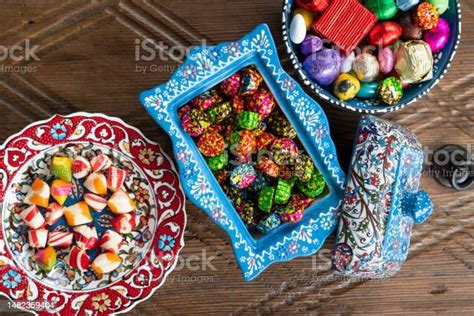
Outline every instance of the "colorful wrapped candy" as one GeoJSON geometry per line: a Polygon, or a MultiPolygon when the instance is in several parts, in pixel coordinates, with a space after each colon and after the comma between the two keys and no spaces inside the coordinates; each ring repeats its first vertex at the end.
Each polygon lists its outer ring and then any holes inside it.
{"type": "Polygon", "coordinates": [[[393,77],[389,77],[381,81],[378,87],[377,92],[381,100],[388,104],[396,104],[400,100],[403,95],[403,91],[402,84],[397,78],[393,77]]]}
{"type": "Polygon", "coordinates": [[[72,246],[68,256],[67,258],[67,262],[72,268],[81,270],[82,271],[87,270],[89,267],[90,259],[85,250],[82,249],[77,246],[72,246]]]}
{"type": "Polygon", "coordinates": [[[136,209],[136,205],[134,200],[128,195],[128,193],[121,189],[117,191],[110,197],[110,198],[107,203],[111,211],[116,214],[122,214],[129,213],[135,210],[136,209]]]}
{"type": "Polygon", "coordinates": [[[295,138],[296,136],[296,132],[292,125],[290,123],[282,113],[278,111],[274,111],[270,116],[268,120],[268,124],[272,126],[272,130],[278,135],[276,136],[291,138],[295,138]]]}
{"type": "Polygon", "coordinates": [[[37,264],[40,269],[45,272],[49,272],[52,270],[56,263],[57,254],[55,249],[52,246],[45,248],[38,251],[34,256],[34,260],[37,264]]]}
{"type": "Polygon", "coordinates": [[[368,53],[364,53],[357,56],[352,66],[353,71],[359,80],[363,82],[369,82],[374,81],[379,73],[379,65],[376,57],[368,53]]]}
{"type": "Polygon", "coordinates": [[[105,195],[107,192],[107,182],[106,177],[102,173],[94,172],[89,175],[86,179],[84,183],[84,186],[91,192],[100,195],[105,195]]]}
{"type": "Polygon", "coordinates": [[[97,232],[95,227],[93,226],[81,225],[82,226],[77,226],[73,228],[75,241],[79,247],[86,250],[95,248],[97,247],[99,242],[97,232]]]}
{"type": "Polygon", "coordinates": [[[51,188],[50,187],[51,196],[61,205],[63,205],[67,199],[68,196],[72,190],[72,183],[65,181],[61,179],[56,179],[52,181],[51,188]]]}
{"type": "Polygon", "coordinates": [[[202,128],[199,123],[192,121],[190,117],[189,118],[189,113],[185,114],[181,117],[181,123],[184,131],[188,134],[193,137],[196,137],[201,135],[205,132],[205,128],[202,128]]]}
{"type": "Polygon", "coordinates": [[[238,94],[240,90],[241,84],[241,77],[240,72],[237,72],[232,75],[220,83],[219,87],[222,94],[228,97],[232,97],[238,94]]]}
{"type": "Polygon", "coordinates": [[[217,156],[211,157],[210,156],[207,160],[207,163],[210,169],[213,170],[219,170],[224,168],[228,163],[228,155],[227,151],[224,151],[223,153],[217,156]]]}
{"type": "Polygon", "coordinates": [[[323,177],[319,171],[315,171],[308,182],[297,182],[297,186],[300,191],[307,196],[310,197],[314,198],[322,193],[326,185],[325,181],[323,177]]]}
{"type": "Polygon", "coordinates": [[[376,15],[379,20],[387,20],[393,18],[396,14],[398,10],[398,8],[395,2],[395,0],[365,0],[364,5],[376,15]]]}
{"type": "Polygon", "coordinates": [[[127,172],[125,170],[117,168],[117,167],[112,166],[108,169],[107,173],[107,177],[106,179],[108,189],[114,192],[121,188],[127,176],[127,172]]]}
{"type": "Polygon", "coordinates": [[[244,111],[236,115],[236,125],[242,129],[248,130],[252,130],[256,129],[259,125],[260,121],[260,116],[258,113],[254,112],[246,111],[244,111]]]}
{"type": "Polygon", "coordinates": [[[54,225],[64,214],[65,207],[60,205],[56,203],[51,203],[48,207],[45,214],[46,223],[49,225],[54,225]]]}
{"type": "Polygon", "coordinates": [[[257,228],[261,233],[265,234],[279,227],[281,224],[280,216],[276,213],[272,213],[266,217],[262,220],[260,222],[257,226],[257,228]]]}
{"type": "Polygon", "coordinates": [[[52,163],[51,168],[53,174],[55,178],[60,179],[61,179],[67,182],[71,182],[72,180],[72,162],[71,158],[67,157],[58,156],[54,156],[52,159],[52,163]]]}
{"type": "Polygon", "coordinates": [[[245,110],[245,103],[243,99],[243,98],[238,95],[234,96],[230,101],[233,112],[237,113],[237,114],[245,110]]]}
{"type": "Polygon", "coordinates": [[[223,102],[209,109],[207,113],[211,122],[214,124],[216,123],[220,123],[229,118],[232,113],[232,106],[230,102],[223,102]]]}
{"type": "Polygon", "coordinates": [[[263,79],[261,75],[257,71],[255,68],[250,67],[250,68],[245,69],[245,71],[243,71],[242,83],[240,93],[242,96],[251,95],[257,92],[261,83],[263,82],[263,79]]]}
{"type": "Polygon", "coordinates": [[[303,217],[304,215],[304,211],[299,209],[297,209],[291,204],[287,205],[280,214],[280,218],[282,222],[286,222],[293,223],[300,221],[303,217]]]}
{"type": "Polygon", "coordinates": [[[255,170],[251,165],[247,164],[237,165],[231,172],[230,177],[230,184],[235,187],[241,189],[247,188],[248,187],[252,185],[256,178],[256,174],[255,170]]]}
{"type": "Polygon", "coordinates": [[[77,226],[90,223],[94,220],[93,219],[90,213],[88,205],[84,202],[82,201],[68,207],[64,210],[64,215],[69,226],[77,226]]]}
{"type": "Polygon", "coordinates": [[[112,162],[108,155],[102,154],[100,154],[91,159],[91,166],[94,172],[99,172],[108,169],[112,164],[112,162]]]}
{"type": "Polygon", "coordinates": [[[295,175],[299,181],[304,182],[306,182],[310,180],[315,168],[313,163],[310,157],[306,154],[303,154],[299,155],[295,162],[295,175]]]}
{"type": "Polygon", "coordinates": [[[222,102],[222,99],[214,89],[213,89],[194,98],[190,103],[192,106],[202,111],[205,111],[219,103],[222,102]]]}
{"type": "Polygon", "coordinates": [[[371,11],[366,8],[357,0],[333,0],[322,14],[311,26],[312,30],[318,35],[329,40],[338,46],[344,53],[348,53],[352,51],[370,31],[377,20],[377,17],[371,11]]]}
{"type": "Polygon", "coordinates": [[[230,139],[231,146],[230,148],[232,153],[238,157],[239,161],[244,163],[250,160],[252,154],[255,153],[257,146],[256,136],[252,131],[242,130],[243,131],[236,132],[231,134],[230,139]]]}
{"type": "Polygon", "coordinates": [[[273,159],[277,164],[282,165],[288,164],[293,162],[298,155],[298,148],[293,140],[289,138],[281,138],[275,140],[271,146],[271,150],[273,154],[273,159]]]}
{"type": "Polygon", "coordinates": [[[298,7],[311,12],[322,12],[328,8],[329,2],[328,0],[296,0],[296,3],[298,7]]]}
{"type": "Polygon", "coordinates": [[[89,161],[85,158],[80,156],[78,156],[73,160],[72,167],[72,173],[73,177],[77,179],[81,179],[85,177],[90,173],[92,168],[89,161]]]}
{"type": "Polygon", "coordinates": [[[33,229],[37,229],[44,226],[45,224],[45,219],[36,205],[31,205],[22,211],[20,215],[21,217],[29,228],[33,229]]]}
{"type": "Polygon", "coordinates": [[[423,37],[424,41],[428,43],[433,53],[438,53],[444,48],[448,41],[450,36],[450,27],[448,21],[444,19],[440,18],[437,26],[425,32],[423,37]]]}
{"type": "Polygon", "coordinates": [[[437,7],[429,2],[422,2],[414,11],[412,17],[414,24],[424,30],[428,30],[436,27],[438,23],[439,19],[439,13],[437,7]]]}
{"type": "Polygon", "coordinates": [[[248,202],[246,202],[241,205],[238,209],[239,216],[247,227],[254,227],[256,223],[255,222],[255,208],[253,204],[248,202]]]}
{"type": "Polygon", "coordinates": [[[32,205],[35,205],[47,208],[49,204],[50,192],[50,188],[48,184],[40,179],[41,178],[36,178],[31,185],[24,199],[24,203],[32,205]]]}
{"type": "Polygon", "coordinates": [[[271,209],[273,204],[273,200],[275,195],[275,188],[273,187],[270,186],[263,188],[260,192],[258,196],[258,205],[259,209],[265,212],[270,212],[271,209]]]}
{"type": "Polygon", "coordinates": [[[49,232],[48,239],[48,246],[60,248],[66,248],[70,246],[72,244],[73,240],[73,233],[69,232],[53,231],[54,232],[49,232]]]}
{"type": "Polygon", "coordinates": [[[332,49],[323,49],[307,57],[304,62],[303,65],[304,70],[307,72],[308,76],[322,86],[328,86],[333,83],[338,76],[340,72],[342,65],[342,59],[340,54],[338,50],[332,49]]]}
{"type": "Polygon", "coordinates": [[[277,204],[286,204],[290,198],[291,196],[292,184],[285,180],[281,179],[279,179],[275,190],[274,201],[277,204]]]}
{"type": "Polygon", "coordinates": [[[372,45],[385,47],[393,44],[400,39],[403,32],[402,26],[396,22],[390,21],[385,21],[375,25],[368,35],[369,43],[372,45]]]}
{"type": "Polygon", "coordinates": [[[302,194],[293,194],[291,198],[291,203],[296,211],[303,211],[311,205],[315,200],[315,198],[313,197],[309,197],[302,194]]]}
{"type": "Polygon", "coordinates": [[[267,118],[272,112],[276,104],[276,102],[273,96],[269,91],[264,89],[261,89],[255,93],[250,99],[248,105],[248,109],[251,111],[256,111],[260,114],[261,118],[267,118]]]}
{"type": "Polygon", "coordinates": [[[100,212],[101,211],[107,206],[107,200],[104,198],[95,194],[90,193],[86,193],[84,196],[84,200],[87,204],[90,207],[95,210],[100,212]]]}
{"type": "Polygon", "coordinates": [[[119,267],[122,261],[120,257],[116,254],[112,252],[108,252],[101,254],[95,258],[91,265],[91,267],[97,274],[101,274],[108,273],[113,271],[119,267]]]}
{"type": "Polygon", "coordinates": [[[273,134],[269,133],[262,133],[256,136],[257,146],[257,150],[260,151],[263,149],[269,149],[273,143],[276,138],[273,134]]]}
{"type": "Polygon", "coordinates": [[[40,229],[29,230],[28,233],[28,241],[30,246],[34,248],[44,248],[46,245],[48,237],[48,230],[44,228],[38,228],[40,229]]]}
{"type": "Polygon", "coordinates": [[[128,213],[124,214],[120,214],[111,220],[111,224],[118,233],[125,234],[131,233],[132,231],[135,227],[137,222],[137,218],[135,215],[128,213]]]}
{"type": "Polygon", "coordinates": [[[222,154],[225,149],[225,143],[224,139],[220,133],[214,132],[206,133],[199,138],[197,145],[200,152],[206,157],[213,157],[222,154]]]}
{"type": "Polygon", "coordinates": [[[280,166],[268,157],[264,157],[260,158],[257,164],[257,168],[263,172],[264,173],[272,177],[277,177],[279,176],[279,172],[280,166]]]}
{"type": "Polygon", "coordinates": [[[118,233],[112,230],[107,230],[102,236],[100,240],[100,247],[106,251],[109,252],[118,253],[122,244],[123,240],[123,237],[118,233]]]}
{"type": "Polygon", "coordinates": [[[334,84],[333,94],[341,100],[348,100],[354,98],[360,89],[360,84],[359,80],[355,77],[349,74],[344,73],[339,75],[334,84]]]}

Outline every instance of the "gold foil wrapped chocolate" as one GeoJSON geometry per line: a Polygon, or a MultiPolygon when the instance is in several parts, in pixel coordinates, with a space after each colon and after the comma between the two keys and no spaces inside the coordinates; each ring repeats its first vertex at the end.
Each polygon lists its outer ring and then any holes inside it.
{"type": "Polygon", "coordinates": [[[433,75],[433,58],[431,50],[429,46],[426,42],[419,40],[414,40],[399,44],[396,54],[395,68],[400,77],[401,81],[404,83],[416,83],[432,79],[433,75]]]}

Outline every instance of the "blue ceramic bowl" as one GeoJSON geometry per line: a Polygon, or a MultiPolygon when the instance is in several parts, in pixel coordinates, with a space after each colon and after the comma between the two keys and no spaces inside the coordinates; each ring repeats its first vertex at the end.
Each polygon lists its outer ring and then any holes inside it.
{"type": "Polygon", "coordinates": [[[170,136],[184,191],[189,199],[228,233],[238,263],[246,280],[253,279],[272,263],[290,260],[296,257],[315,253],[334,230],[337,222],[336,211],[342,199],[345,176],[339,165],[335,148],[330,135],[327,119],[320,106],[302,90],[300,86],[283,70],[279,62],[277,50],[268,27],[264,23],[238,41],[194,48],[188,55],[186,60],[176,71],[168,82],[146,91],[140,94],[140,100],[151,116],[170,136]],[[283,112],[293,125],[301,142],[326,181],[328,192],[306,209],[302,220],[293,224],[287,223],[259,238],[253,238],[215,178],[192,138],[183,130],[177,110],[192,99],[213,87],[234,73],[250,65],[255,65],[261,74],[283,112]]]}
{"type": "Polygon", "coordinates": [[[408,88],[404,90],[404,94],[401,100],[396,105],[389,105],[378,100],[369,100],[357,98],[343,102],[333,95],[331,87],[321,87],[308,76],[302,66],[303,60],[300,60],[296,45],[292,43],[289,37],[289,27],[292,15],[296,5],[294,0],[284,0],[282,19],[283,38],[285,42],[293,66],[303,81],[305,85],[309,86],[318,96],[336,106],[358,112],[369,113],[382,113],[394,111],[401,109],[417,100],[429,92],[439,81],[443,77],[451,63],[457,49],[460,40],[461,28],[461,11],[459,2],[455,0],[449,0],[449,8],[441,17],[445,19],[449,22],[451,33],[449,41],[440,53],[434,55],[435,65],[434,63],[433,79],[417,84],[413,84],[408,88]]]}

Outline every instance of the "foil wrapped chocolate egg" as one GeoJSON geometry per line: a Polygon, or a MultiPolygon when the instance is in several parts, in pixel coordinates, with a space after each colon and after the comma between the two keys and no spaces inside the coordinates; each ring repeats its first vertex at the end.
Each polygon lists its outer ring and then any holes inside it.
{"type": "Polygon", "coordinates": [[[436,27],[425,32],[423,36],[424,41],[429,45],[433,53],[438,53],[444,48],[448,41],[450,36],[450,27],[448,22],[444,19],[440,18],[437,26],[436,27]]]}
{"type": "Polygon", "coordinates": [[[385,47],[394,43],[399,40],[403,32],[403,28],[398,23],[390,21],[386,21],[377,24],[373,27],[368,36],[369,42],[372,45],[385,47]]]}
{"type": "Polygon", "coordinates": [[[381,73],[386,74],[390,73],[392,71],[394,64],[394,55],[393,51],[391,47],[386,47],[380,50],[379,51],[377,57],[379,64],[379,68],[381,73]]]}
{"type": "Polygon", "coordinates": [[[191,106],[192,106],[199,109],[204,111],[221,102],[222,102],[222,98],[220,97],[215,89],[212,89],[196,97],[192,100],[190,102],[191,106]]]}
{"type": "Polygon", "coordinates": [[[359,80],[355,77],[349,74],[340,74],[334,84],[334,88],[333,92],[336,97],[343,101],[351,99],[355,97],[358,92],[360,88],[360,84],[359,80]]]}
{"type": "Polygon", "coordinates": [[[353,52],[346,56],[345,57],[342,63],[341,70],[342,73],[349,73],[352,69],[352,65],[355,59],[355,53],[353,52]]]}
{"type": "Polygon", "coordinates": [[[356,96],[359,98],[366,99],[373,99],[377,97],[378,82],[371,82],[369,83],[362,83],[358,92],[356,96]]]}
{"type": "Polygon", "coordinates": [[[397,49],[395,59],[395,69],[403,83],[415,83],[431,79],[433,74],[433,58],[430,46],[425,41],[408,41],[410,42],[401,43],[397,49]]]}
{"type": "Polygon", "coordinates": [[[422,38],[423,34],[423,33],[422,29],[414,24],[413,24],[411,16],[411,14],[407,12],[402,14],[398,20],[398,22],[402,27],[403,31],[401,37],[404,40],[418,40],[422,38]]]}
{"type": "Polygon", "coordinates": [[[399,9],[403,11],[408,11],[414,7],[419,4],[420,0],[396,0],[396,4],[399,9]]]}
{"type": "Polygon", "coordinates": [[[403,89],[400,80],[394,77],[388,77],[381,81],[379,84],[377,92],[381,100],[386,103],[391,105],[396,104],[400,100],[403,95],[403,89]]]}
{"type": "Polygon", "coordinates": [[[323,41],[318,37],[314,35],[310,34],[309,33],[301,44],[299,48],[302,55],[306,57],[319,51],[323,48],[323,41]]]}
{"type": "Polygon", "coordinates": [[[296,3],[297,7],[304,9],[311,12],[323,12],[327,8],[329,4],[329,0],[296,0],[296,3]]]}
{"type": "Polygon", "coordinates": [[[375,80],[379,73],[379,65],[377,59],[372,55],[368,53],[364,53],[359,55],[358,55],[353,63],[353,71],[359,80],[363,82],[370,82],[375,80]]]}
{"type": "Polygon", "coordinates": [[[438,10],[436,6],[428,2],[422,2],[413,12],[412,19],[414,24],[424,30],[428,30],[433,28],[437,26],[439,19],[439,14],[438,10]]]}
{"type": "Polygon", "coordinates": [[[366,7],[370,10],[377,16],[378,20],[388,20],[394,17],[398,11],[398,8],[395,2],[395,0],[366,0],[364,3],[365,7],[366,7]]]}
{"type": "Polygon", "coordinates": [[[320,51],[307,57],[303,64],[303,67],[308,74],[308,76],[322,86],[327,86],[334,82],[340,72],[342,61],[341,57],[338,51],[334,49],[324,49],[320,51]]]}
{"type": "Polygon", "coordinates": [[[444,13],[449,7],[449,0],[429,0],[430,3],[436,6],[440,15],[444,13]]]}

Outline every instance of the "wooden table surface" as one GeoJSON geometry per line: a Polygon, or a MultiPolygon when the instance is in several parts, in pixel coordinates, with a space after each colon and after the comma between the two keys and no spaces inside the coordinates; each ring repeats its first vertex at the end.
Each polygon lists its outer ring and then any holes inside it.
{"type": "MultiPolygon", "coordinates": [[[[136,41],[148,38],[172,48],[200,44],[203,38],[208,44],[238,39],[260,23],[268,23],[278,45],[283,66],[292,73],[280,34],[281,0],[220,0],[68,1],[26,0],[21,1],[1,1],[0,45],[9,46],[29,42],[30,46],[38,45],[36,52],[40,60],[14,62],[9,57],[0,63],[0,142],[34,121],[47,118],[56,113],[67,114],[78,111],[98,112],[120,117],[130,124],[140,128],[146,136],[161,143],[164,150],[171,155],[171,145],[167,136],[152,120],[138,102],[137,96],[140,91],[166,81],[179,62],[181,56],[170,57],[166,52],[151,62],[135,60],[136,41]],[[136,69],[145,65],[156,70],[143,73],[136,69]],[[18,66],[13,73],[2,67],[13,64],[18,66]]],[[[204,213],[191,204],[187,204],[188,222],[185,239],[186,245],[182,252],[182,262],[165,283],[149,300],[138,305],[131,314],[236,314],[271,313],[280,314],[297,313],[320,314],[474,314],[474,190],[458,194],[440,186],[426,173],[421,184],[432,196],[435,204],[434,213],[427,222],[415,227],[408,261],[394,278],[378,282],[366,281],[353,282],[334,278],[324,262],[335,239],[329,239],[320,254],[272,266],[250,283],[244,282],[225,233],[211,223],[204,213]],[[211,265],[200,264],[207,259],[211,265]]],[[[474,136],[474,55],[474,31],[474,0],[463,0],[462,5],[463,31],[460,48],[447,75],[429,95],[407,109],[383,116],[409,127],[429,151],[449,142],[471,147],[474,136]]],[[[336,109],[322,102],[331,123],[331,130],[342,166],[347,168],[358,115],[336,109]]],[[[12,314],[3,298],[0,303],[1,314],[12,314]]]]}

